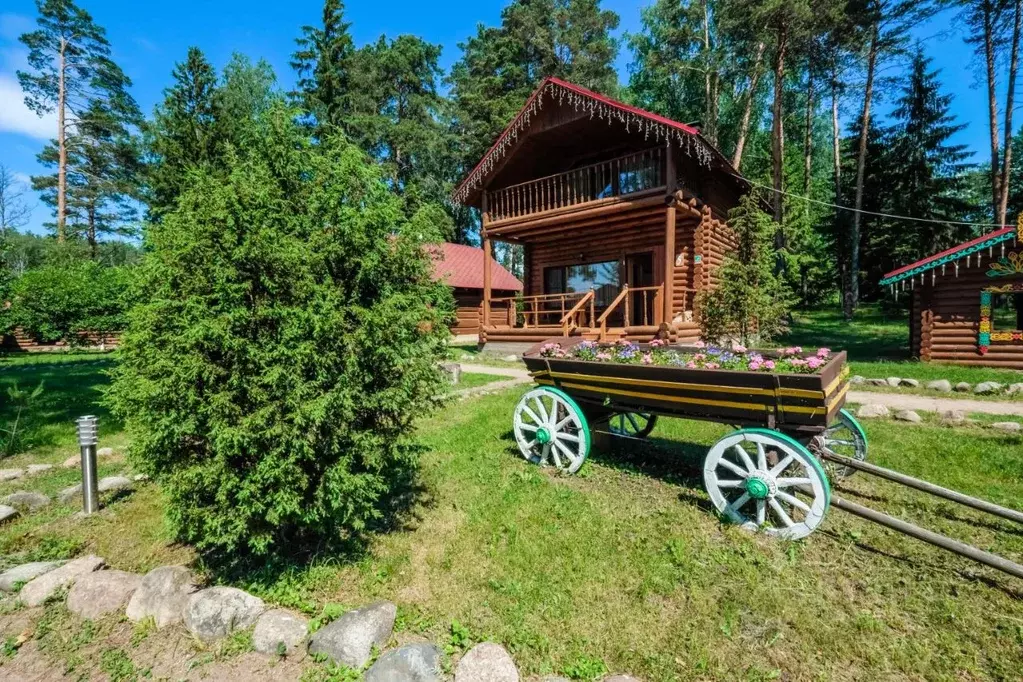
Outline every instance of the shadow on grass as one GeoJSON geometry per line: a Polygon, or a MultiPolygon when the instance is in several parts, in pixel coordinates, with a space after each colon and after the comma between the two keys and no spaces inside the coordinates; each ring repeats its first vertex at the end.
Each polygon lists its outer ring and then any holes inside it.
{"type": "Polygon", "coordinates": [[[122,424],[111,416],[110,412],[102,403],[103,390],[111,383],[107,372],[113,367],[113,360],[95,360],[83,363],[39,364],[8,368],[0,374],[0,423],[7,429],[17,415],[17,407],[8,399],[7,390],[10,386],[31,390],[42,383],[44,391],[33,404],[22,412],[19,425],[19,451],[34,448],[55,446],[67,443],[69,433],[74,433],[74,419],[84,415],[95,415],[100,419],[101,433],[116,433],[123,429],[122,424]]]}

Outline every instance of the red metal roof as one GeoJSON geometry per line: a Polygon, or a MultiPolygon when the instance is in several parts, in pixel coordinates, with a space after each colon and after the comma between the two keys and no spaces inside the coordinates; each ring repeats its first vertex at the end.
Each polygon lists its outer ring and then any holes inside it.
{"type": "MultiPolygon", "coordinates": [[[[434,248],[434,278],[450,286],[460,288],[483,288],[483,270],[484,254],[483,249],[465,245],[449,243],[441,243],[434,248]]],[[[491,262],[491,289],[496,290],[521,291],[523,287],[522,283],[495,260],[491,262]]]]}
{"type": "Polygon", "coordinates": [[[600,94],[583,87],[549,75],[539,85],[530,96],[513,120],[509,123],[492,146],[463,180],[453,193],[456,198],[465,191],[468,184],[475,179],[478,170],[483,166],[485,161],[500,148],[505,140],[517,127],[518,122],[527,114],[533,101],[537,99],[549,84],[552,84],[622,111],[680,131],[697,139],[707,148],[722,167],[733,176],[737,182],[746,183],[745,179],[736,171],[727,158],[715,147],[704,139],[697,128],[687,125],[600,94]]]}
{"type": "Polygon", "coordinates": [[[1008,238],[1016,231],[1017,227],[1004,227],[974,239],[892,271],[883,276],[880,284],[889,284],[922,271],[941,264],[956,260],[955,255],[965,256],[992,240],[1001,241],[1008,238]]]}

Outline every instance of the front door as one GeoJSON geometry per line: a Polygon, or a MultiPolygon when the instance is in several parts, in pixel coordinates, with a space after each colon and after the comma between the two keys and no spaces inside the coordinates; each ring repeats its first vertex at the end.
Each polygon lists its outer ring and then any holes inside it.
{"type": "MultiPolygon", "coordinates": [[[[649,287],[654,285],[653,253],[629,254],[625,260],[625,277],[629,288],[649,287]]],[[[629,318],[627,326],[646,326],[654,324],[654,291],[636,291],[630,295],[629,318]]]]}

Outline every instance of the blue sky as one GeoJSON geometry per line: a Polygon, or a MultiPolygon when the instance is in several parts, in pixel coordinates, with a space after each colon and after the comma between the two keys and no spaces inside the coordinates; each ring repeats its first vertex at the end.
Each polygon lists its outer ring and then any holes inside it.
{"type": "MultiPolygon", "coordinates": [[[[263,0],[180,0],[154,3],[123,0],[78,0],[107,31],[117,60],[134,82],[133,94],[148,115],[168,84],[174,63],[182,59],[189,45],[199,45],[216,65],[222,66],[234,51],[270,61],[283,85],[291,86],[292,73],[288,63],[301,25],[317,22],[322,0],[292,0],[286,3],[263,0]]],[[[497,24],[505,0],[447,0],[443,3],[406,0],[351,0],[346,4],[354,38],[359,45],[375,40],[381,35],[416,34],[431,42],[443,45],[442,66],[446,69],[459,58],[457,44],[473,33],[478,23],[497,24]]],[[[0,12],[0,160],[25,179],[41,170],[34,158],[55,126],[54,122],[35,117],[22,104],[14,71],[24,67],[25,51],[16,37],[33,27],[36,6],[32,0],[3,0],[0,12]]],[[[978,85],[978,71],[951,14],[945,12],[914,33],[941,71],[947,91],[955,94],[954,110],[960,121],[970,123],[957,139],[977,152],[976,160],[986,159],[985,97],[978,85]]],[[[621,15],[620,33],[639,30],[639,9],[653,0],[605,0],[604,6],[621,15]]],[[[49,207],[37,204],[30,229],[40,231],[49,214],[49,207]]],[[[623,80],[627,78],[629,55],[623,50],[617,63],[623,80]]],[[[883,114],[888,108],[882,100],[878,110],[883,114]]]]}

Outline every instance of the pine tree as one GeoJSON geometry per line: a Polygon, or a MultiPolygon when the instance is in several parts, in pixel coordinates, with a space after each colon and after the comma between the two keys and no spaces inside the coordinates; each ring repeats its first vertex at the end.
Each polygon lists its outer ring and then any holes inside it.
{"type": "MultiPolygon", "coordinates": [[[[965,145],[949,143],[951,137],[965,128],[965,124],[957,124],[950,110],[953,97],[949,94],[942,94],[938,71],[929,70],[931,60],[918,48],[912,59],[908,81],[893,113],[895,121],[892,144],[886,156],[886,171],[892,188],[892,213],[937,221],[963,221],[974,208],[965,198],[969,153],[965,145]]],[[[952,246],[969,236],[969,230],[957,225],[911,221],[901,225],[896,232],[900,237],[891,254],[896,262],[910,262],[952,246]]]]}
{"type": "Polygon", "coordinates": [[[172,73],[173,85],[165,90],[163,102],[157,106],[153,118],[145,127],[146,145],[150,160],[147,170],[149,216],[151,220],[159,220],[162,215],[173,208],[173,204],[182,191],[188,170],[210,164],[217,155],[218,143],[216,128],[215,98],[218,85],[216,72],[199,47],[190,47],[184,62],[176,64],[172,73]]]}
{"type": "Polygon", "coordinates": [[[347,130],[347,120],[352,110],[352,97],[353,61],[355,54],[354,44],[349,32],[350,24],[344,20],[344,4],[342,0],[325,0],[322,11],[322,20],[318,26],[303,26],[301,37],[295,40],[299,48],[294,54],[291,64],[298,76],[296,89],[292,94],[298,104],[311,118],[314,134],[321,139],[333,129],[347,130]]]}
{"type": "Polygon", "coordinates": [[[705,339],[712,341],[735,339],[748,346],[766,342],[783,330],[793,299],[790,291],[782,279],[775,274],[775,255],[773,245],[774,225],[769,216],[760,209],[757,198],[752,194],[746,194],[730,215],[730,224],[736,235],[737,243],[736,251],[727,255],[718,272],[719,284],[714,290],[701,290],[697,299],[702,333],[705,339]]]}
{"type": "MultiPolygon", "coordinates": [[[[55,208],[55,231],[59,242],[65,241],[69,235],[68,225],[69,203],[68,199],[69,155],[73,146],[96,144],[96,139],[80,139],[88,133],[89,115],[100,107],[109,119],[123,125],[137,124],[141,117],[135,102],[128,92],[132,82],[110,58],[110,46],[103,28],[95,24],[91,16],[71,0],[37,0],[38,30],[21,35],[20,40],[28,49],[29,71],[18,71],[18,78],[25,95],[26,106],[40,115],[56,112],[57,124],[53,155],[45,151],[40,160],[54,167],[51,201],[55,208]]],[[[36,188],[47,189],[52,182],[41,180],[36,188]]]]}

